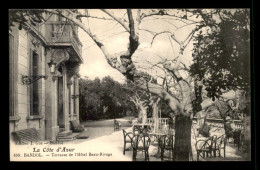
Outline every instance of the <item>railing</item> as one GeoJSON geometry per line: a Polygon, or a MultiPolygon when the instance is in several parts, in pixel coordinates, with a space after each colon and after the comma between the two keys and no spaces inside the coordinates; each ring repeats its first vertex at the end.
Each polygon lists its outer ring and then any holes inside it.
{"type": "Polygon", "coordinates": [[[153,118],[149,118],[147,119],[148,123],[148,124],[152,125],[153,129],[152,130],[153,133],[169,133],[169,118],[159,118],[155,119],[153,118]]]}
{"type": "Polygon", "coordinates": [[[27,27],[43,40],[48,45],[70,46],[72,46],[76,52],[79,57],[81,57],[82,53],[82,45],[79,40],[77,35],[75,35],[77,30],[73,31],[72,28],[71,24],[65,21],[48,21],[43,24],[40,24],[40,26],[36,26],[28,25],[27,23],[27,27]]]}
{"type": "MultiPolygon", "coordinates": [[[[161,125],[168,125],[169,123],[169,118],[158,118],[160,126],[161,125]]],[[[154,124],[155,121],[154,118],[147,118],[148,124],[154,124]]]]}
{"type": "Polygon", "coordinates": [[[76,49],[76,52],[77,50],[80,56],[82,53],[82,45],[79,43],[77,41],[73,36],[69,37],[71,38],[72,46],[73,44],[74,49],[76,49]]]}
{"type": "Polygon", "coordinates": [[[234,122],[235,126],[235,129],[243,129],[244,125],[242,122],[234,122]]]}
{"type": "Polygon", "coordinates": [[[152,118],[147,118],[148,125],[149,124],[154,124],[154,119],[152,118]]]}
{"type": "Polygon", "coordinates": [[[81,55],[82,50],[82,46],[80,42],[76,39],[71,26],[70,23],[66,23],[65,21],[60,21],[56,22],[46,22],[45,32],[46,40],[47,40],[49,44],[68,45],[72,45],[74,49],[78,54],[79,55],[81,55]]]}
{"type": "MultiPolygon", "coordinates": [[[[214,127],[224,127],[224,121],[223,119],[219,119],[207,118],[206,121],[209,126],[214,127]]],[[[240,120],[232,120],[232,122],[234,122],[235,129],[243,129],[244,126],[242,121],[240,120]]],[[[197,121],[201,118],[197,118],[195,117],[192,119],[196,121],[194,122],[197,123],[197,121]]]]}

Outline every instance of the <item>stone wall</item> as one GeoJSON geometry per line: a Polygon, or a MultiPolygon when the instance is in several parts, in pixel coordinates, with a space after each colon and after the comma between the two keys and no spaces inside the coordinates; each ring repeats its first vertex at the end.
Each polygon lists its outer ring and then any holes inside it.
{"type": "Polygon", "coordinates": [[[18,91],[18,108],[17,110],[18,114],[21,118],[19,122],[16,130],[20,130],[28,128],[27,117],[28,114],[30,110],[29,111],[30,106],[29,93],[29,87],[26,85],[22,85],[22,75],[29,75],[29,60],[28,47],[27,49],[28,43],[28,35],[27,35],[25,30],[20,30],[19,33],[18,53],[18,79],[17,83],[18,91]]]}
{"type": "MultiPolygon", "coordinates": [[[[30,89],[31,85],[28,85],[22,84],[22,75],[30,75],[30,65],[31,59],[30,55],[30,50],[36,50],[38,55],[39,57],[39,75],[45,75],[45,66],[44,64],[45,62],[44,47],[41,45],[35,49],[31,43],[30,38],[30,33],[26,33],[26,32],[23,28],[21,31],[20,29],[18,36],[19,36],[18,49],[18,67],[17,71],[18,75],[17,86],[17,113],[21,118],[17,124],[18,125],[14,128],[16,129],[12,128],[11,127],[10,132],[29,128],[35,128],[39,130],[39,134],[41,139],[45,139],[45,124],[43,119],[33,119],[27,120],[30,115],[31,110],[30,109],[30,89]]],[[[41,79],[37,81],[38,85],[39,97],[39,108],[40,106],[39,113],[40,115],[45,116],[45,79],[41,79]]]]}

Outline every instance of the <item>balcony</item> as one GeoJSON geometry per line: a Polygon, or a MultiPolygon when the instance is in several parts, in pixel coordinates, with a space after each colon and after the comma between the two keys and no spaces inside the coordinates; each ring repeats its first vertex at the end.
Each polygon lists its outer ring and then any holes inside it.
{"type": "Polygon", "coordinates": [[[77,34],[76,29],[73,29],[76,31],[73,31],[71,24],[67,22],[67,23],[64,21],[53,21],[51,22],[46,22],[45,25],[45,37],[48,44],[48,45],[53,46],[72,46],[79,58],[81,58],[82,50],[82,45],[79,41],[76,34],[77,34]]]}

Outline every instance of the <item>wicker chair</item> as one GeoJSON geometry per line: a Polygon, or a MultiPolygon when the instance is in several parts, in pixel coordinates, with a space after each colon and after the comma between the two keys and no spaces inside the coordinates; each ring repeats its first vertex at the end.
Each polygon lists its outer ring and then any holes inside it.
{"type": "Polygon", "coordinates": [[[205,158],[208,157],[212,157],[212,152],[214,152],[215,148],[214,149],[214,145],[216,138],[216,136],[212,136],[210,137],[205,140],[198,140],[195,145],[197,153],[197,161],[199,161],[199,157],[205,158]]]}
{"type": "Polygon", "coordinates": [[[114,131],[118,131],[120,126],[119,127],[119,122],[116,120],[114,120],[114,131]]]}
{"type": "Polygon", "coordinates": [[[236,130],[235,129],[233,133],[234,145],[236,145],[238,147],[238,151],[240,149],[241,141],[241,130],[237,129],[236,130]]]}
{"type": "Polygon", "coordinates": [[[172,135],[168,134],[170,135],[161,136],[158,140],[159,143],[158,144],[160,148],[161,152],[161,159],[163,162],[164,158],[164,154],[165,150],[170,151],[171,156],[168,158],[171,158],[173,160],[174,143],[174,135],[172,135]]]}
{"type": "Polygon", "coordinates": [[[126,144],[128,143],[131,144],[132,140],[132,139],[134,135],[132,132],[127,132],[123,129],[124,142],[124,146],[123,153],[125,155],[126,148],[126,144]]]}
{"type": "Polygon", "coordinates": [[[213,135],[207,139],[210,141],[208,141],[210,145],[209,149],[211,150],[210,154],[211,158],[212,156],[215,157],[216,157],[216,146],[215,148],[216,144],[217,135],[213,135]]]}
{"type": "Polygon", "coordinates": [[[19,145],[20,144],[30,144],[34,142],[38,142],[39,140],[39,134],[37,129],[35,128],[28,128],[30,129],[25,129],[13,132],[12,131],[13,138],[15,143],[19,145]]]}
{"type": "Polygon", "coordinates": [[[141,126],[133,126],[133,133],[136,135],[143,133],[143,130],[141,126]]]}
{"type": "Polygon", "coordinates": [[[225,134],[221,136],[217,138],[216,137],[215,144],[215,154],[217,153],[220,158],[221,156],[221,150],[223,150],[224,154],[224,158],[226,155],[226,151],[225,153],[226,149],[225,151],[226,148],[227,138],[225,134]]]}
{"type": "Polygon", "coordinates": [[[132,144],[133,152],[133,161],[136,161],[137,153],[140,152],[145,153],[145,161],[149,161],[149,152],[148,152],[151,141],[151,140],[148,134],[144,133],[136,135],[133,136],[131,144],[132,144]]]}

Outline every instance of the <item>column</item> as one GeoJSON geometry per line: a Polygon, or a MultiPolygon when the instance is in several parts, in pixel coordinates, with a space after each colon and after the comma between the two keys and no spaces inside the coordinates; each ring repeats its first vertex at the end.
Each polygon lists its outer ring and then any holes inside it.
{"type": "MultiPolygon", "coordinates": [[[[78,73],[75,77],[75,92],[76,94],[74,95],[79,95],[79,79],[80,75],[78,73]]],[[[76,110],[75,108],[76,112],[75,114],[77,115],[77,119],[76,119],[78,123],[80,123],[79,120],[79,98],[78,96],[75,100],[76,104],[75,103],[76,110]]]]}
{"type": "Polygon", "coordinates": [[[59,127],[57,125],[57,85],[57,81],[55,77],[51,74],[49,68],[47,64],[50,59],[50,58],[46,56],[46,64],[45,68],[46,74],[48,77],[45,83],[45,94],[46,92],[45,99],[45,131],[46,129],[45,133],[46,139],[51,140],[56,140],[56,137],[59,131],[59,127]]]}
{"type": "Polygon", "coordinates": [[[63,91],[64,97],[63,95],[64,105],[63,104],[64,112],[64,117],[63,115],[65,127],[65,131],[69,131],[70,130],[69,109],[69,105],[68,96],[69,98],[68,91],[68,86],[67,81],[68,83],[67,79],[68,79],[67,73],[67,69],[68,68],[64,67],[63,72],[63,91]]]}

